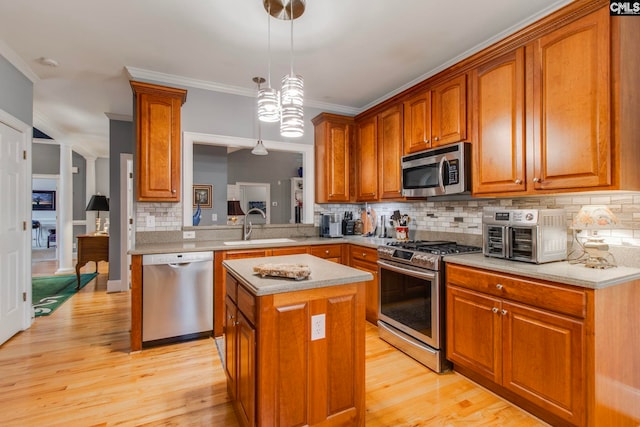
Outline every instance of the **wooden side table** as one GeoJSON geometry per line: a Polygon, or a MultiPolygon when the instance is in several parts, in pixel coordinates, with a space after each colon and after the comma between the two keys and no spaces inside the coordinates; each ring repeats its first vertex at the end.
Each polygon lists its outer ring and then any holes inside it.
{"type": "Polygon", "coordinates": [[[109,236],[105,234],[86,234],[77,236],[77,262],[76,266],[77,284],[76,289],[79,289],[80,285],[80,268],[84,266],[87,262],[92,261],[96,262],[96,274],[98,271],[98,261],[108,261],[109,253],[109,236]]]}

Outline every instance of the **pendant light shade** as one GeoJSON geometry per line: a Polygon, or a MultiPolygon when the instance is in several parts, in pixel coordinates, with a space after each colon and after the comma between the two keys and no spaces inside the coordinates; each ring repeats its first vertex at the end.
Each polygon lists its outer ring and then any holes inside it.
{"type": "Polygon", "coordinates": [[[255,155],[268,155],[268,152],[264,146],[262,141],[263,140],[259,139],[256,144],[256,146],[252,149],[251,153],[255,155]]]}
{"type": "Polygon", "coordinates": [[[259,90],[257,102],[258,106],[258,117],[260,121],[267,122],[276,122],[280,120],[280,97],[278,91],[270,87],[259,90]]]}
{"type": "MultiPolygon", "coordinates": [[[[258,130],[258,138],[257,142],[255,146],[252,150],[251,153],[255,155],[267,155],[268,152],[264,146],[263,142],[261,138],[261,130],[260,117],[258,116],[257,124],[258,130]]],[[[252,79],[257,85],[259,95],[263,91],[260,87],[261,84],[265,82],[265,79],[261,77],[255,77],[252,79]]],[[[260,98],[258,98],[258,112],[260,108],[260,98]]]]}

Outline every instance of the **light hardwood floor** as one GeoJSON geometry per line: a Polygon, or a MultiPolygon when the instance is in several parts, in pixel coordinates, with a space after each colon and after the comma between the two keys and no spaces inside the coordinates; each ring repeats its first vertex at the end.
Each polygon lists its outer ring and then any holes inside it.
{"type": "MultiPolygon", "coordinates": [[[[212,338],[150,349],[139,353],[129,354],[129,293],[106,294],[107,275],[101,274],[50,316],[38,318],[30,329],[17,335],[0,347],[0,426],[95,426],[118,425],[238,426],[227,396],[224,372],[212,338]]],[[[367,324],[366,401],[366,426],[541,426],[545,424],[455,373],[437,375],[379,339],[375,327],[367,324]]],[[[52,274],[54,263],[40,262],[34,265],[34,274],[52,274]]],[[[106,264],[101,263],[100,272],[106,273],[106,264]]],[[[93,263],[89,263],[87,271],[93,271],[93,263]]]]}

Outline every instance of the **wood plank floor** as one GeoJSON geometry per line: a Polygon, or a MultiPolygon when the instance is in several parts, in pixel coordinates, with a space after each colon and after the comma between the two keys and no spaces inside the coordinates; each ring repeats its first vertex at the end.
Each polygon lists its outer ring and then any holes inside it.
{"type": "MultiPolygon", "coordinates": [[[[234,426],[238,424],[227,396],[224,372],[212,338],[129,353],[129,293],[106,294],[107,275],[101,274],[50,316],[38,318],[30,329],[17,335],[0,347],[0,426],[105,426],[109,425],[234,426]]],[[[366,426],[545,426],[540,421],[455,373],[437,375],[379,339],[375,327],[367,325],[366,390],[366,426]]],[[[34,274],[52,274],[54,263],[40,262],[34,265],[34,274]]],[[[106,264],[101,263],[100,272],[106,273],[106,264]]]]}

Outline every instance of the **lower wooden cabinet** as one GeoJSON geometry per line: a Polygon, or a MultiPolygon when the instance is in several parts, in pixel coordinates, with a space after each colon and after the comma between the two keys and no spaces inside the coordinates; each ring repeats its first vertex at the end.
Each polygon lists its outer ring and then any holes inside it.
{"type": "Polygon", "coordinates": [[[369,272],[374,276],[371,281],[366,282],[365,289],[365,306],[366,319],[371,323],[376,324],[379,316],[379,281],[377,261],[377,253],[376,249],[354,245],[350,245],[349,252],[349,266],[365,271],[369,272]]]}
{"type": "Polygon", "coordinates": [[[310,253],[315,256],[335,262],[339,263],[343,263],[343,244],[329,244],[327,245],[319,245],[311,246],[310,253]]]}
{"type": "Polygon", "coordinates": [[[447,358],[457,366],[466,368],[550,414],[552,425],[560,420],[575,425],[585,425],[586,393],[586,331],[584,318],[574,316],[540,307],[544,298],[539,298],[532,286],[537,286],[540,293],[546,293],[545,298],[555,298],[559,301],[573,299],[570,311],[575,311],[573,307],[582,304],[582,309],[576,312],[586,313],[586,294],[578,290],[565,288],[548,283],[525,280],[519,281],[511,276],[490,273],[450,264],[447,268],[447,358]],[[479,291],[484,287],[486,292],[479,291]]]}
{"type": "Polygon", "coordinates": [[[364,283],[354,283],[323,288],[288,292],[254,297],[231,274],[227,273],[225,352],[227,387],[241,426],[343,425],[364,426],[364,364],[365,360],[364,337],[364,283]],[[325,314],[325,337],[316,340],[311,337],[311,316],[325,314]]]}

